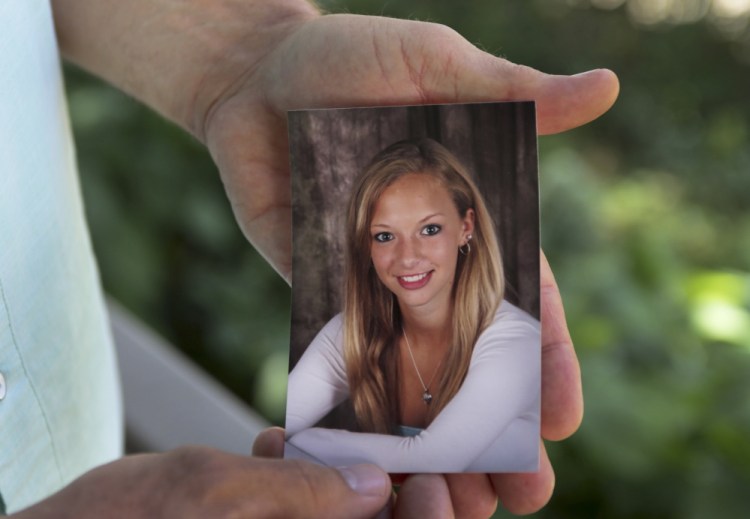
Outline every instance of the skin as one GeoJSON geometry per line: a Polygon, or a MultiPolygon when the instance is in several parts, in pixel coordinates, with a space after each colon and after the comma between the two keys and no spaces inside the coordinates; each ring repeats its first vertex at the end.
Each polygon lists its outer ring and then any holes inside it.
{"type": "Polygon", "coordinates": [[[444,322],[444,318],[449,317],[451,307],[450,302],[457,261],[458,247],[466,243],[467,237],[473,231],[473,210],[468,211],[466,217],[461,218],[447,190],[435,179],[422,174],[411,174],[400,178],[385,190],[375,204],[371,228],[373,239],[371,245],[371,259],[379,279],[396,297],[407,322],[414,320],[444,322]],[[407,288],[409,279],[421,274],[427,275],[420,283],[427,283],[419,288],[407,288]]]}
{"type": "Polygon", "coordinates": [[[374,206],[371,228],[371,258],[379,279],[397,298],[404,321],[404,329],[409,339],[409,346],[403,338],[399,345],[401,373],[400,385],[402,424],[425,428],[427,410],[422,399],[422,383],[412,365],[409,347],[426,386],[434,378],[450,345],[444,338],[450,336],[449,324],[452,318],[451,294],[453,289],[459,247],[465,244],[474,227],[474,211],[470,209],[463,218],[459,213],[449,193],[438,180],[425,174],[410,174],[400,178],[384,190],[374,206]],[[427,276],[418,283],[403,285],[405,276],[413,277],[416,273],[427,276]]]}
{"type": "Polygon", "coordinates": [[[147,454],[130,456],[92,470],[46,500],[11,517],[23,519],[47,518],[70,519],[85,517],[130,518],[134,517],[155,518],[294,517],[306,518],[333,517],[344,519],[351,517],[370,518],[384,507],[390,496],[390,482],[386,474],[371,466],[359,466],[340,471],[311,464],[252,457],[241,457],[202,447],[186,447],[164,454],[147,454]],[[356,493],[349,484],[357,475],[361,476],[356,493]],[[290,500],[290,488],[297,495],[290,500]]]}
{"type": "MultiPolygon", "coordinates": [[[[544,134],[568,130],[597,118],[613,104],[619,89],[615,74],[603,69],[576,76],[552,76],[484,53],[445,25],[351,15],[322,16],[303,0],[217,0],[209,3],[198,0],[52,0],[56,30],[64,57],[118,86],[190,132],[207,146],[217,165],[238,222],[245,235],[283,277],[291,283],[291,210],[285,110],[301,108],[512,100],[536,100],[539,133],[544,134]]],[[[388,478],[375,467],[361,469],[369,496],[353,492],[339,471],[288,461],[241,458],[206,449],[191,448],[169,453],[125,458],[90,472],[47,500],[23,512],[17,517],[191,517],[264,517],[281,514],[302,517],[367,517],[387,503],[388,478]]],[[[400,497],[384,511],[399,517],[488,517],[499,499],[508,510],[518,514],[534,512],[549,501],[555,477],[542,445],[541,470],[535,474],[413,476],[404,481],[400,497]]],[[[568,332],[558,290],[546,260],[542,256],[542,437],[556,441],[571,435],[580,425],[583,407],[579,368],[568,332]]],[[[256,442],[256,455],[279,456],[279,430],[263,432],[256,442]]]]}

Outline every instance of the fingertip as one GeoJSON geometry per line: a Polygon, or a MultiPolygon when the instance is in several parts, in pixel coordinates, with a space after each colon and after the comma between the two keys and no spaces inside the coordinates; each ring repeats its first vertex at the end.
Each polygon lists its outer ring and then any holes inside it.
{"type": "Polygon", "coordinates": [[[454,517],[450,492],[445,478],[439,474],[415,474],[407,478],[401,487],[396,502],[394,517],[398,519],[403,518],[426,517],[437,519],[448,519],[454,517]]]}
{"type": "Polygon", "coordinates": [[[609,69],[603,68],[599,68],[577,74],[571,77],[583,79],[588,85],[588,87],[599,93],[602,113],[606,112],[615,102],[619,94],[620,86],[619,79],[615,72],[609,69]]]}
{"type": "Polygon", "coordinates": [[[375,465],[369,464],[361,464],[345,467],[336,468],[350,489],[360,495],[368,497],[384,498],[390,495],[391,487],[391,482],[387,473],[375,465]]]}
{"type": "Polygon", "coordinates": [[[279,427],[270,427],[260,432],[256,437],[253,443],[252,450],[252,455],[257,457],[276,458],[283,457],[284,449],[284,429],[279,427]]]}
{"type": "Polygon", "coordinates": [[[372,464],[363,464],[334,468],[297,460],[285,460],[267,463],[277,463],[276,472],[281,473],[286,478],[268,488],[279,489],[279,493],[283,498],[275,512],[274,517],[324,517],[332,519],[357,519],[372,518],[385,508],[391,496],[390,478],[384,471],[372,464]]]}
{"type": "Polygon", "coordinates": [[[538,472],[528,473],[492,474],[491,479],[501,504],[510,512],[516,515],[526,515],[538,511],[548,503],[553,493],[555,484],[555,475],[543,443],[540,440],[540,460],[538,472]]]}
{"type": "Polygon", "coordinates": [[[567,343],[546,344],[543,360],[543,369],[544,377],[542,391],[542,412],[541,431],[542,437],[548,440],[558,441],[567,438],[577,431],[582,422],[584,413],[580,368],[571,344],[567,343]]]}
{"type": "Polygon", "coordinates": [[[573,434],[579,427],[583,418],[583,398],[580,368],[574,347],[567,326],[564,309],[558,288],[546,257],[542,251],[541,256],[541,310],[542,332],[542,410],[541,431],[543,438],[551,440],[561,440],[573,434]]]}
{"type": "Polygon", "coordinates": [[[608,69],[597,69],[570,76],[562,75],[544,75],[537,98],[538,128],[538,134],[553,134],[568,130],[592,121],[600,116],[610,109],[616,100],[619,93],[619,81],[615,73],[608,69]]]}
{"type": "Polygon", "coordinates": [[[498,504],[498,499],[494,488],[488,474],[480,473],[455,473],[444,475],[449,488],[451,500],[456,517],[491,517],[495,514],[498,504]]]}

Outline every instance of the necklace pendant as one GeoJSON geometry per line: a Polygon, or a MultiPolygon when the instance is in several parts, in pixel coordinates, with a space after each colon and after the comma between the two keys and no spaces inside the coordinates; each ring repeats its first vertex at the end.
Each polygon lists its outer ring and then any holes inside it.
{"type": "Polygon", "coordinates": [[[433,398],[431,394],[428,390],[425,390],[423,394],[423,401],[428,405],[430,404],[433,398]]]}

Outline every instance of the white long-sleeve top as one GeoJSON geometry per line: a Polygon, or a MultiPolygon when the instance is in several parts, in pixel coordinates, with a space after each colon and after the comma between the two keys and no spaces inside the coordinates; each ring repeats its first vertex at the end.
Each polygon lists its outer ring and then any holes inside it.
{"type": "Polygon", "coordinates": [[[419,472],[521,472],[538,470],[541,378],[540,322],[507,301],[503,301],[492,322],[480,336],[474,348],[466,378],[458,392],[426,429],[412,437],[353,432],[311,427],[349,395],[343,352],[343,319],[340,313],[323,327],[290,374],[286,420],[289,457],[298,457],[297,449],[332,466],[339,466],[357,463],[375,463],[390,473],[419,472]]]}

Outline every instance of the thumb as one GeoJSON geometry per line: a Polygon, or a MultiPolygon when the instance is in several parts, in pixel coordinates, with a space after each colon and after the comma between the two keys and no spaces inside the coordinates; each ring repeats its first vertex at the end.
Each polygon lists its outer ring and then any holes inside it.
{"type": "Polygon", "coordinates": [[[279,458],[283,457],[284,449],[284,429],[279,427],[271,427],[259,432],[253,443],[252,452],[253,456],[269,458],[279,458]]]}
{"type": "Polygon", "coordinates": [[[391,483],[387,474],[375,465],[363,464],[339,468],[329,468],[302,461],[285,461],[280,463],[285,465],[281,482],[278,477],[274,478],[278,484],[276,492],[285,499],[278,503],[278,516],[283,517],[316,518],[323,517],[335,519],[366,518],[372,517],[387,505],[391,494],[391,483]]]}
{"type": "Polygon", "coordinates": [[[537,104],[538,133],[543,135],[562,132],[590,122],[604,113],[614,104],[619,92],[619,82],[616,75],[608,69],[598,69],[571,76],[557,75],[549,75],[527,67],[514,65],[516,75],[523,76],[525,81],[517,79],[518,86],[510,90],[509,100],[521,100],[526,99],[535,100],[537,104]]]}
{"type": "Polygon", "coordinates": [[[599,69],[569,76],[548,74],[527,66],[515,64],[475,48],[465,54],[472,58],[461,61],[455,77],[459,78],[455,89],[464,93],[464,99],[475,101],[535,101],[537,109],[537,130],[539,134],[559,133],[587,123],[599,117],[613,105],[619,93],[619,80],[611,70],[599,69]]]}
{"type": "MultiPolygon", "coordinates": [[[[404,39],[400,54],[410,72],[405,75],[415,86],[421,102],[535,101],[537,106],[538,134],[555,133],[571,129],[596,119],[613,105],[619,92],[619,83],[616,75],[609,70],[599,69],[571,76],[547,74],[527,66],[518,65],[478,49],[453,30],[446,27],[433,24],[419,24],[409,37],[404,39]],[[421,63],[413,57],[423,52],[421,63]]],[[[415,101],[416,99],[403,99],[399,101],[415,101]]]]}
{"type": "Polygon", "coordinates": [[[484,102],[499,101],[537,101],[538,133],[546,134],[564,131],[586,123],[600,116],[612,106],[619,92],[619,83],[614,72],[602,69],[572,76],[547,74],[526,66],[518,65],[480,50],[455,31],[443,25],[406,20],[350,15],[327,15],[307,23],[295,33],[285,49],[297,47],[292,59],[300,60],[299,54],[308,58],[291,66],[288,58],[269,68],[268,97],[279,110],[320,107],[484,102]]]}

